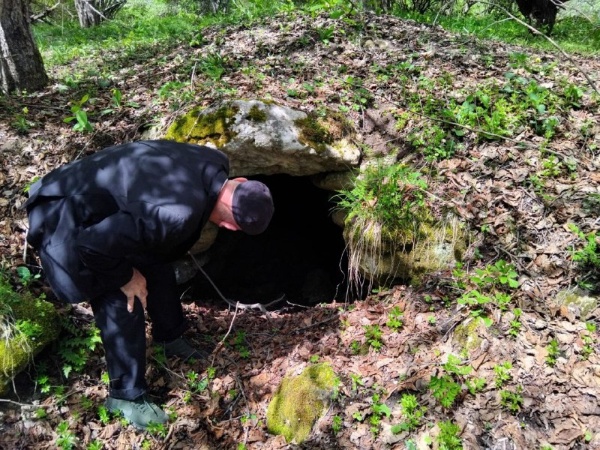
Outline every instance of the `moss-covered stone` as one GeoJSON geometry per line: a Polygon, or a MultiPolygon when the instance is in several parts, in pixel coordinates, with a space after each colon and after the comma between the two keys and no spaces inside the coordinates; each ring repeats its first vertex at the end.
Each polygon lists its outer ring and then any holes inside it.
{"type": "Polygon", "coordinates": [[[359,251],[359,266],[362,272],[375,279],[384,280],[395,278],[406,280],[415,285],[419,284],[422,277],[429,273],[453,267],[456,262],[461,260],[467,246],[465,233],[461,229],[456,220],[433,224],[433,219],[425,212],[411,228],[391,230],[387,229],[377,230],[373,227],[367,226],[361,226],[362,232],[356,228],[352,229],[346,228],[343,234],[347,242],[355,242],[359,239],[363,244],[362,248],[357,247],[354,251],[359,251]],[[360,233],[360,236],[350,236],[351,232],[360,233]]]}
{"type": "Polygon", "coordinates": [[[588,293],[580,289],[576,288],[577,289],[567,289],[559,292],[556,296],[555,303],[559,306],[566,306],[568,310],[572,312],[574,315],[582,320],[586,320],[591,312],[595,310],[598,305],[598,298],[590,296],[588,293]]]}
{"type": "Polygon", "coordinates": [[[470,318],[457,326],[453,334],[453,341],[462,348],[460,350],[465,350],[469,353],[479,348],[482,342],[482,338],[479,336],[478,331],[481,326],[484,326],[482,321],[478,318],[470,318]]]}
{"type": "Polygon", "coordinates": [[[236,134],[230,129],[235,117],[239,110],[236,106],[230,106],[226,105],[214,111],[206,111],[202,108],[196,108],[175,121],[168,130],[165,136],[165,139],[181,142],[193,143],[203,145],[211,143],[218,147],[222,147],[232,139],[236,134]]]}
{"type": "Polygon", "coordinates": [[[0,342],[0,392],[4,393],[13,377],[27,366],[34,356],[48,344],[58,337],[60,330],[58,315],[54,305],[44,300],[34,298],[29,295],[21,295],[11,291],[6,285],[0,289],[0,334],[4,337],[0,342]],[[20,331],[15,324],[20,325],[24,332],[20,331]]]}
{"type": "Polygon", "coordinates": [[[301,443],[308,437],[315,422],[323,413],[339,381],[330,365],[323,363],[307,367],[299,376],[289,376],[284,378],[269,405],[267,412],[267,427],[271,433],[284,436],[287,442],[301,443]]]}

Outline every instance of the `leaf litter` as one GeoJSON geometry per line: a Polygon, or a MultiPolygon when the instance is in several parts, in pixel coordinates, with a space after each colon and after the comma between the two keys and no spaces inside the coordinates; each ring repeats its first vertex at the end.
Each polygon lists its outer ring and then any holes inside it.
{"type": "MultiPolygon", "coordinates": [[[[520,308],[520,328],[514,337],[510,333],[515,311],[494,311],[491,326],[472,326],[469,338],[473,344],[465,353],[460,326],[475,322],[466,309],[447,299],[455,299],[452,272],[430,274],[419,286],[394,285],[353,304],[333,303],[301,309],[283,308],[266,315],[252,311],[231,311],[216,300],[212,305],[185,300],[184,309],[192,328],[186,333],[197,344],[213,350],[208,361],[162,363],[149,348],[147,376],[152,395],[174,415],[164,436],[137,432],[117,419],[102,423],[97,411],[107,394],[99,378],[104,369],[101,351],[95,353],[83,372],[62,380],[68,392],[47,397],[33,390],[26,374],[17,378],[20,396],[0,403],[2,448],[55,448],[59,423],[66,420],[82,448],[98,439],[106,449],[296,449],[279,436],[269,435],[265,424],[267,405],[280,381],[290,370],[299,370],[316,360],[329,362],[341,379],[340,392],[302,448],[408,449],[410,439],[421,449],[439,432],[439,422],[451,419],[458,427],[464,448],[540,448],[543,444],[555,449],[600,448],[600,338],[596,332],[588,359],[581,358],[587,326],[577,312],[555,303],[556,293],[572,286],[581,274],[571,252],[577,241],[568,224],[574,222],[587,233],[598,231],[600,146],[599,110],[577,67],[550,52],[533,52],[495,41],[493,44],[388,16],[366,15],[362,24],[334,20],[326,16],[281,15],[249,26],[210,27],[202,33],[202,45],[159,46],[151,55],[125,58],[117,53],[102,55],[106,68],[114,68],[106,88],[93,79],[84,79],[73,88],[60,83],[63,73],[79,73],[96,62],[91,58],[51,69],[55,83],[40,94],[0,99],[0,251],[9,268],[23,264],[23,239],[27,227],[21,206],[25,200],[24,187],[53,168],[110,145],[140,139],[151,124],[168,124],[183,107],[206,106],[227,98],[266,98],[307,112],[323,107],[345,111],[358,131],[357,142],[368,143],[377,154],[385,155],[395,148],[399,158],[409,156],[415,165],[426,169],[431,164],[407,145],[407,131],[427,125],[425,114],[412,116],[403,130],[394,125],[406,107],[403,95],[425,93],[417,78],[438,78],[450,73],[453,82],[439,95],[457,98],[484,82],[501,81],[509,70],[548,86],[567,80],[585,91],[580,108],[561,112],[558,135],[540,152],[544,142],[531,130],[524,128],[510,139],[479,141],[474,130],[465,129],[464,149],[435,164],[436,175],[429,178],[430,193],[441,201],[431,201],[440,213],[450,207],[474,230],[464,263],[470,269],[503,259],[516,266],[520,288],[512,293],[512,303],[520,308]],[[441,376],[450,355],[460,355],[462,365],[473,368],[461,383],[456,404],[444,409],[428,389],[432,377],[441,376]],[[96,99],[87,108],[96,129],[91,134],[76,133],[62,120],[70,114],[70,105],[94,90],[96,99]],[[411,432],[392,433],[392,426],[404,421],[399,402],[403,394],[414,393],[426,411],[421,425],[411,432]],[[200,71],[196,62],[216,53],[224,60],[225,72],[218,81],[200,71]],[[378,70],[393,61],[414,71],[406,85],[378,70]],[[514,65],[514,55],[526,54],[549,72],[529,72],[514,65]],[[544,176],[542,189],[538,182],[546,159],[554,154],[563,167],[555,176],[544,176]],[[368,417],[373,415],[374,393],[388,408],[375,432],[368,417]],[[521,401],[514,415],[503,405],[500,390],[516,393],[520,388],[521,401]],[[390,310],[400,308],[403,325],[396,330],[385,325],[390,310]],[[378,326],[381,344],[379,350],[368,344],[367,327],[378,326]],[[110,89],[120,89],[128,102],[118,108],[112,107],[110,89]],[[29,124],[25,133],[19,133],[13,119],[24,110],[29,124]],[[497,366],[510,362],[505,385],[497,387],[497,366]],[[474,396],[463,381],[480,378],[486,383],[474,396]],[[560,350],[553,365],[548,364],[549,341],[556,340],[560,350]],[[180,96],[192,95],[192,103],[168,92],[167,83],[178,83],[180,96]],[[191,372],[207,382],[203,389],[191,389],[191,372]],[[341,431],[332,431],[335,416],[342,419],[341,431]],[[46,418],[36,419],[36,409],[44,408],[46,418]]],[[[599,60],[579,56],[573,58],[589,74],[600,74],[599,60]]],[[[87,308],[76,308],[72,312],[80,321],[91,322],[87,308]]],[[[596,307],[585,320],[598,324],[600,310],[596,307]]],[[[40,282],[33,287],[52,296],[40,282]]]]}

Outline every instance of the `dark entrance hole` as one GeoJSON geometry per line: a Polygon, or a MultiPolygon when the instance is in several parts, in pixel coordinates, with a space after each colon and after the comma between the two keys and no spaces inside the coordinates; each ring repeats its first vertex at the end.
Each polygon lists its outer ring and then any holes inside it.
{"type": "MultiPolygon", "coordinates": [[[[334,203],[331,199],[333,193],[316,187],[308,177],[294,177],[287,175],[251,177],[265,183],[271,190],[275,206],[275,212],[269,228],[261,235],[253,236],[221,229],[209,252],[209,261],[202,267],[227,299],[244,303],[268,303],[284,294],[287,301],[304,305],[311,305],[316,303],[346,300],[347,263],[342,229],[331,221],[331,214],[334,203]]],[[[193,296],[201,301],[219,298],[217,293],[203,274],[199,273],[193,280],[193,296]]]]}

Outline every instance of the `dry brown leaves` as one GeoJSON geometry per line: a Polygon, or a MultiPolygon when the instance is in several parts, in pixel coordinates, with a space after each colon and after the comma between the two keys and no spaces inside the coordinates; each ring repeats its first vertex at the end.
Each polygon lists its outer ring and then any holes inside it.
{"type": "MultiPolygon", "coordinates": [[[[600,448],[600,386],[599,335],[589,360],[581,360],[584,324],[569,311],[551,304],[556,292],[573,284],[578,273],[569,250],[576,241],[567,224],[574,222],[587,232],[599,229],[598,211],[585,204],[591,194],[600,194],[600,155],[585,148],[600,144],[599,111],[583,107],[562,117],[560,138],[552,141],[545,154],[576,162],[576,170],[545,178],[543,189],[535,181],[544,169],[539,137],[524,132],[508,141],[480,143],[467,133],[466,149],[455,157],[436,164],[436,175],[429,180],[436,210],[453,209],[469,226],[473,236],[465,260],[471,268],[503,258],[518,267],[521,285],[514,300],[522,310],[522,329],[515,340],[508,335],[513,313],[495,314],[493,327],[477,327],[475,333],[480,343],[465,360],[488,385],[474,397],[464,391],[455,407],[445,411],[426,388],[448,356],[462,351],[453,331],[469,317],[464,311],[442,306],[450,274],[435,274],[418,290],[397,286],[341,312],[336,304],[299,311],[285,309],[266,316],[248,310],[236,315],[231,334],[222,342],[235,316],[222,305],[185,305],[192,327],[188,337],[200,344],[208,339],[215,348],[209,361],[192,363],[174,362],[164,368],[148,353],[150,362],[147,376],[154,395],[176,414],[163,438],[139,433],[115,420],[104,426],[96,413],[107,392],[98,381],[104,366],[97,354],[86,372],[67,381],[69,397],[58,405],[54,396],[41,402],[34,396],[22,401],[34,407],[2,402],[1,440],[3,448],[56,448],[57,424],[67,419],[82,448],[97,438],[106,449],[140,448],[147,441],[152,448],[189,449],[234,449],[242,442],[250,449],[289,449],[283,438],[270,435],[264,423],[267,405],[284,374],[304,368],[314,356],[330,363],[341,377],[340,393],[304,448],[402,449],[409,436],[424,449],[427,435],[435,435],[438,421],[451,419],[460,426],[464,448],[532,449],[548,443],[553,449],[600,448]],[[391,433],[390,426],[403,421],[398,401],[406,392],[415,393],[426,410],[426,425],[410,435],[391,433]],[[501,406],[494,368],[504,362],[511,362],[509,390],[522,386],[522,410],[514,416],[501,406]],[[354,418],[371,414],[374,392],[379,392],[392,412],[375,435],[368,421],[354,418]],[[354,342],[365,343],[365,326],[378,325],[383,331],[381,352],[366,345],[358,356],[351,349],[354,342]],[[192,371],[206,378],[209,365],[216,370],[207,390],[190,394],[186,375],[192,371]],[[397,305],[404,312],[402,328],[395,333],[385,326],[387,312],[397,305]],[[552,368],[546,362],[550,339],[559,341],[561,354],[552,368]],[[336,414],[343,419],[343,430],[335,435],[330,427],[336,414]],[[48,412],[47,420],[35,420],[33,413],[40,405],[48,412]],[[240,336],[249,355],[243,356],[234,337],[240,336]],[[93,409],[81,408],[84,396],[92,400],[93,409]],[[577,137],[582,126],[590,129],[585,138],[577,137]]],[[[511,52],[524,50],[497,42],[491,47],[468,36],[453,36],[446,31],[388,17],[367,16],[361,31],[321,14],[315,17],[276,17],[257,25],[209,29],[202,33],[206,44],[196,48],[181,46],[163,53],[164,64],[155,65],[155,59],[123,62],[110,87],[98,88],[91,79],[65,94],[59,87],[60,73],[77,72],[84,63],[54,70],[57,83],[38,95],[3,100],[0,116],[0,251],[10,267],[22,264],[25,184],[61,164],[111,144],[140,138],[143,130],[158,117],[167,125],[178,108],[175,100],[158,96],[159,88],[169,81],[188,82],[198,101],[188,106],[209,105],[224,98],[265,98],[308,111],[324,106],[337,110],[342,105],[358,131],[357,140],[384,154],[393,146],[401,157],[411,153],[402,133],[394,129],[395,114],[401,113],[403,87],[416,92],[418,85],[402,86],[397,79],[378,77],[377,66],[410,61],[428,78],[451,73],[454,91],[492,79],[500,80],[508,69],[511,52]],[[92,135],[79,135],[63,122],[72,104],[93,88],[98,95],[89,111],[96,127],[92,135]],[[213,82],[188,64],[211,53],[221,54],[229,69],[220,83],[213,82]],[[344,91],[356,79],[374,98],[368,110],[356,111],[344,91]],[[131,104],[103,117],[100,112],[110,107],[110,90],[117,86],[131,104]],[[24,106],[32,125],[27,135],[18,135],[12,123],[24,106]],[[318,32],[333,26],[333,36],[325,44],[318,32]]],[[[555,83],[559,78],[584,85],[579,71],[552,53],[536,55],[542,61],[556,63],[553,80],[537,79],[541,83],[555,83]]],[[[578,64],[591,74],[600,73],[600,62],[578,58],[578,64]]],[[[410,117],[407,130],[422,125],[423,117],[410,117]]],[[[417,167],[426,165],[417,154],[409,155],[417,167]]],[[[598,308],[588,320],[600,320],[598,308]]],[[[114,55],[104,55],[107,64],[114,55]]]]}

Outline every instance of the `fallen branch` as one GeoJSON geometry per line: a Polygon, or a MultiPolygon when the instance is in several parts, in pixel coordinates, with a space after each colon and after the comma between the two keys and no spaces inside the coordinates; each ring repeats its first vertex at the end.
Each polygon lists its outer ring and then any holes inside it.
{"type": "Polygon", "coordinates": [[[53,6],[47,8],[42,12],[38,14],[34,15],[33,14],[30,18],[31,24],[32,24],[39,22],[43,22],[50,23],[45,20],[44,19],[55,9],[60,5],[60,1],[53,6]]]}

